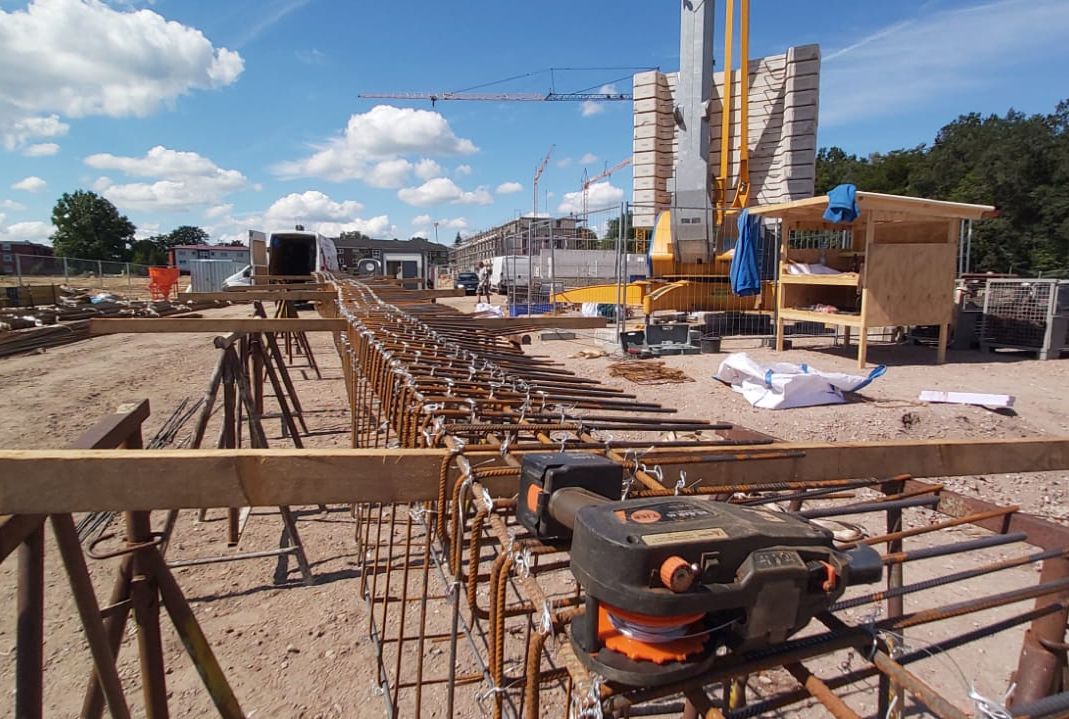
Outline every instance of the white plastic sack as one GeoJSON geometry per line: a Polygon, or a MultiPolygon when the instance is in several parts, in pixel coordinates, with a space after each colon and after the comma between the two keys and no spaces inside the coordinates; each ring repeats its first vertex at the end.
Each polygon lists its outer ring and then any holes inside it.
{"type": "Polygon", "coordinates": [[[501,305],[487,304],[489,303],[478,302],[475,307],[475,313],[495,317],[503,317],[504,315],[501,305]]]}
{"type": "Polygon", "coordinates": [[[856,392],[886,372],[885,366],[880,365],[864,376],[832,372],[823,372],[805,364],[777,363],[767,366],[761,365],[744,353],[733,353],[722,362],[715,378],[731,385],[733,390],[743,395],[752,406],[769,409],[779,409],[844,403],[844,393],[856,392]]]}
{"type": "Polygon", "coordinates": [[[598,303],[594,302],[586,302],[581,304],[581,315],[584,317],[598,317],[598,303]]]}

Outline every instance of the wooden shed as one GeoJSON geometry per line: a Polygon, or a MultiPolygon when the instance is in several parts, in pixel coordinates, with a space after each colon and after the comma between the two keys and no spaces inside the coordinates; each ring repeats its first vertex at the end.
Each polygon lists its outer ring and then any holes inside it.
{"type": "Polygon", "coordinates": [[[843,327],[848,346],[852,329],[857,329],[859,368],[866,364],[868,329],[879,327],[937,325],[939,329],[937,362],[944,362],[952,314],[955,271],[962,220],[980,219],[993,213],[994,207],[858,191],[855,196],[861,213],[852,223],[829,223],[822,218],[828,203],[826,196],[751,208],[750,214],[782,222],[777,300],[776,349],[783,350],[785,321],[805,321],[843,327]]]}

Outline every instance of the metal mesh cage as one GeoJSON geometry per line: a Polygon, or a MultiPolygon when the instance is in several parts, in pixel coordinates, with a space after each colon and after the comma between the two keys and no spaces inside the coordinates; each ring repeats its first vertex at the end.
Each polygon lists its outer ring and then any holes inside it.
{"type": "Polygon", "coordinates": [[[1069,316],[1069,282],[1056,280],[1028,279],[989,279],[986,288],[981,332],[982,344],[986,347],[1006,347],[1039,351],[1044,358],[1051,353],[1055,355],[1067,345],[1066,321],[1069,316]]]}

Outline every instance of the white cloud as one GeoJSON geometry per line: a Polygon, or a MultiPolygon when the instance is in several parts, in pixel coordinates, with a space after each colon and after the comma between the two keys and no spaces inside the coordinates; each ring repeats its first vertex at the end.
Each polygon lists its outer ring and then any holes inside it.
{"type": "Polygon", "coordinates": [[[266,210],[265,217],[269,222],[274,221],[287,225],[297,222],[304,224],[311,222],[350,222],[364,209],[362,204],[354,200],[336,201],[320,191],[310,190],[303,193],[292,193],[278,199],[266,210]]]}
{"type": "Polygon", "coordinates": [[[24,148],[21,153],[24,157],[40,157],[53,156],[57,154],[60,148],[59,144],[53,143],[41,143],[37,144],[32,144],[24,148]]]}
{"type": "Polygon", "coordinates": [[[26,209],[26,206],[21,203],[11,200],[6,199],[4,200],[0,200],[0,208],[11,210],[20,211],[26,209]]]}
{"type": "Polygon", "coordinates": [[[495,190],[498,195],[510,194],[520,192],[524,189],[521,183],[513,181],[509,181],[499,184],[495,190]]]}
{"type": "Polygon", "coordinates": [[[365,208],[360,202],[353,200],[335,200],[324,193],[316,190],[309,190],[302,193],[292,193],[279,198],[262,215],[243,218],[247,229],[264,229],[268,231],[290,228],[299,223],[311,231],[317,231],[328,236],[336,236],[345,231],[358,231],[374,237],[397,234],[397,228],[392,225],[387,214],[366,219],[356,216],[365,208]]]}
{"type": "Polygon", "coordinates": [[[120,207],[142,210],[188,211],[198,207],[218,205],[223,197],[248,185],[248,180],[240,171],[220,168],[208,158],[194,152],[176,150],[156,145],[140,157],[118,156],[107,153],[99,153],[86,157],[84,162],[91,167],[103,170],[117,170],[129,176],[151,178],[158,181],[117,184],[109,177],[101,177],[95,181],[94,188],[120,207]]]}
{"type": "Polygon", "coordinates": [[[1069,34],[1069,6],[1062,0],[1002,0],[968,7],[944,10],[892,24],[873,33],[851,45],[824,55],[821,70],[821,125],[839,126],[867,118],[892,116],[922,109],[932,101],[953,99],[989,85],[995,73],[1005,76],[1016,71],[1030,75],[1045,61],[1059,58],[1065,37],[1069,34]]]}
{"type": "Polygon", "coordinates": [[[208,219],[211,219],[223,217],[229,214],[233,211],[233,204],[218,204],[204,211],[203,216],[208,219]]]}
{"type": "Polygon", "coordinates": [[[216,47],[198,30],[167,19],[148,9],[121,11],[98,0],[32,0],[24,10],[0,11],[0,128],[6,149],[16,149],[34,137],[55,137],[66,133],[67,125],[58,119],[101,115],[113,117],[146,116],[196,89],[218,88],[234,83],[245,65],[238,52],[216,47]]]}
{"type": "Polygon", "coordinates": [[[455,168],[454,173],[458,177],[470,175],[473,171],[473,168],[468,164],[460,164],[455,168]]]}
{"type": "Polygon", "coordinates": [[[380,188],[397,188],[403,186],[414,166],[411,162],[403,158],[394,158],[376,163],[363,179],[369,186],[380,188]]]}
{"type": "Polygon", "coordinates": [[[466,218],[460,217],[455,218],[442,218],[439,222],[439,226],[443,228],[463,230],[468,228],[469,224],[466,218]]]}
{"type": "Polygon", "coordinates": [[[594,164],[599,160],[598,156],[592,153],[587,152],[580,158],[579,163],[586,166],[594,164]]]}
{"type": "Polygon", "coordinates": [[[416,238],[429,239],[428,235],[428,231],[425,229],[420,229],[413,232],[411,236],[412,238],[416,238]]]}
{"type": "Polygon", "coordinates": [[[423,214],[415,216],[412,220],[411,225],[419,227],[424,226],[431,225],[433,221],[429,214],[423,214]]]}
{"type": "Polygon", "coordinates": [[[431,179],[417,187],[409,187],[400,189],[397,194],[398,198],[407,204],[418,207],[426,207],[447,202],[454,204],[460,204],[483,205],[492,204],[493,198],[487,187],[481,186],[472,191],[464,191],[449,178],[440,177],[431,179]]]}
{"type": "MultiPolygon", "coordinates": [[[[31,139],[57,137],[66,135],[69,130],[69,125],[60,121],[57,115],[53,115],[42,117],[25,117],[13,120],[9,119],[5,120],[5,116],[11,115],[11,109],[5,107],[4,101],[0,99],[0,135],[2,135],[4,148],[9,151],[24,147],[31,139]]],[[[0,95],[2,95],[3,79],[0,77],[0,95]]],[[[0,57],[0,69],[4,68],[0,57]]]]}
{"type": "Polygon", "coordinates": [[[4,215],[0,215],[0,241],[9,242],[34,242],[46,244],[51,244],[50,236],[56,229],[49,223],[37,221],[18,222],[7,226],[2,225],[4,215]]]}
{"type": "MultiPolygon", "coordinates": [[[[314,152],[303,159],[278,163],[272,168],[274,173],[283,178],[308,177],[321,177],[332,181],[363,180],[372,184],[372,180],[380,180],[375,171],[384,162],[396,163],[390,167],[399,168],[405,155],[421,155],[425,161],[427,155],[458,155],[475,153],[477,149],[471,140],[458,137],[443,116],[436,112],[380,105],[364,113],[351,116],[343,133],[314,148],[314,152]]],[[[409,163],[409,169],[416,169],[420,165],[409,163]]],[[[431,166],[423,164],[423,171],[427,173],[431,166]]],[[[390,176],[390,181],[398,180],[395,174],[390,176]]]]}
{"type": "Polygon", "coordinates": [[[569,157],[564,157],[556,161],[556,166],[559,168],[565,168],[569,166],[573,163],[573,158],[569,157]]]}
{"type": "MultiPolygon", "coordinates": [[[[622,189],[612,185],[608,180],[591,184],[588,189],[587,208],[591,210],[597,210],[617,205],[624,199],[624,193],[622,189]]],[[[577,214],[583,212],[583,191],[565,193],[558,208],[558,212],[564,214],[577,214]]]]}
{"type": "Polygon", "coordinates": [[[432,179],[443,174],[443,169],[438,163],[431,159],[427,158],[423,158],[416,163],[414,171],[417,177],[424,180],[432,179]]]}
{"type": "MultiPolygon", "coordinates": [[[[581,103],[580,111],[582,117],[587,117],[602,113],[605,108],[603,103],[588,100],[581,103]]],[[[604,94],[615,94],[619,92],[614,84],[605,84],[597,92],[604,94]]]]}
{"type": "Polygon", "coordinates": [[[381,215],[366,219],[356,219],[350,222],[343,223],[331,222],[320,222],[314,229],[324,235],[335,237],[346,231],[358,231],[366,235],[379,238],[396,236],[398,234],[397,227],[390,222],[388,215],[381,215]]]}
{"type": "Polygon", "coordinates": [[[410,187],[401,189],[396,193],[399,199],[409,205],[420,207],[426,207],[444,202],[455,200],[462,194],[462,190],[451,180],[447,178],[434,178],[417,187],[410,187]]]}
{"type": "Polygon", "coordinates": [[[22,190],[28,192],[35,193],[46,189],[47,185],[46,181],[39,177],[35,176],[29,176],[11,185],[12,189],[22,190]]]}
{"type": "Polygon", "coordinates": [[[460,197],[453,201],[453,204],[476,205],[488,205],[494,202],[493,198],[487,186],[478,186],[475,190],[461,193],[460,197]]]}

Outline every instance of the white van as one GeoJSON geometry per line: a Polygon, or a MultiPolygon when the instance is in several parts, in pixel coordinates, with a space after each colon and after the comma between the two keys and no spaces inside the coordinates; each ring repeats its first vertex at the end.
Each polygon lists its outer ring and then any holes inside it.
{"type": "Polygon", "coordinates": [[[268,274],[272,276],[299,276],[308,275],[318,271],[339,271],[337,250],[332,240],[316,232],[296,230],[269,233],[267,244],[268,256],[268,274]]]}
{"type": "Polygon", "coordinates": [[[494,257],[491,261],[491,275],[490,280],[491,290],[499,294],[507,294],[509,288],[519,285],[526,286],[530,275],[531,263],[531,257],[511,255],[494,257]]]}

